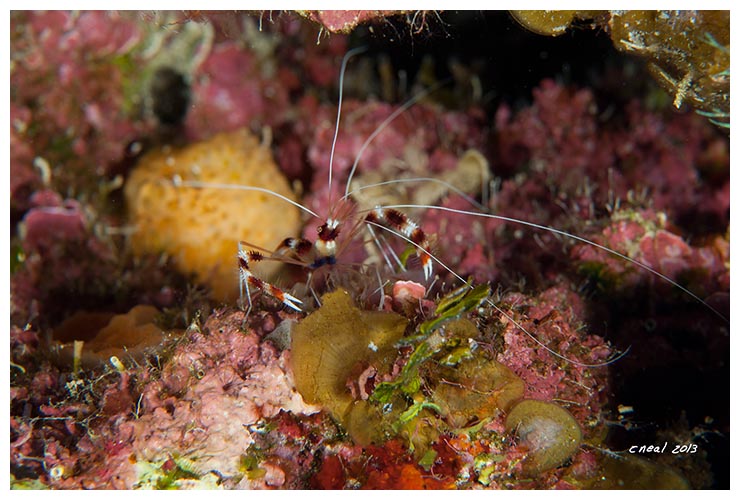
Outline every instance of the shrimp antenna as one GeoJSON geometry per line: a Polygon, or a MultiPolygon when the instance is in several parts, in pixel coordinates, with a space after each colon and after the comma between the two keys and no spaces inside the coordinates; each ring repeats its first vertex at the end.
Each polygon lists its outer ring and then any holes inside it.
{"type": "Polygon", "coordinates": [[[336,144],[338,136],[342,108],[344,80],[347,64],[352,57],[366,51],[368,47],[358,47],[347,52],[343,58],[340,72],[339,89],[338,105],[334,136],[333,138],[330,155],[328,180],[329,192],[329,206],[331,206],[333,171],[333,163],[336,144]]]}
{"type": "Polygon", "coordinates": [[[420,177],[416,178],[410,178],[396,179],[374,183],[358,187],[347,193],[347,197],[366,189],[388,185],[406,183],[427,182],[441,185],[460,196],[469,204],[481,210],[488,211],[487,207],[480,203],[463,191],[450,183],[440,179],[429,177],[420,177]]]}
{"type": "MultiPolygon", "coordinates": [[[[729,319],[697,295],[664,274],[654,269],[646,264],[598,243],[576,235],[554,228],[522,220],[499,215],[484,213],[473,212],[446,207],[427,205],[421,205],[403,204],[401,205],[392,205],[381,207],[384,208],[402,209],[407,208],[421,208],[438,210],[465,215],[490,218],[518,224],[546,231],[566,237],[597,248],[629,262],[647,271],[679,289],[711,311],[728,324],[729,324],[729,319]]],[[[445,265],[444,267],[449,270],[445,265]]]]}
{"type": "MultiPolygon", "coordinates": [[[[534,341],[538,345],[554,356],[565,361],[579,366],[591,368],[602,367],[613,363],[624,356],[629,352],[630,347],[608,360],[600,363],[590,364],[571,359],[550,348],[541,341],[532,333],[525,328],[521,323],[516,321],[513,317],[501,308],[496,305],[491,299],[487,298],[484,300],[497,311],[534,341]]],[[[371,224],[391,233],[411,244],[426,254],[438,264],[461,282],[467,285],[471,289],[476,288],[440,260],[422,247],[401,233],[392,229],[371,221],[365,221],[369,224],[371,224]]],[[[394,208],[392,207],[383,207],[386,208],[394,208]]]]}
{"type": "Polygon", "coordinates": [[[266,188],[234,184],[215,183],[199,181],[184,180],[178,175],[174,175],[172,179],[172,184],[176,187],[181,187],[201,189],[213,188],[214,189],[227,189],[247,191],[253,191],[265,193],[278,198],[293,205],[316,218],[321,219],[319,215],[310,209],[291,199],[281,194],[266,188]]]}
{"type": "Polygon", "coordinates": [[[452,78],[447,78],[424,90],[409,99],[400,107],[387,117],[364,142],[357,154],[346,183],[345,193],[343,199],[347,199],[349,195],[349,187],[360,160],[364,152],[376,137],[396,118],[418,102],[423,98],[447,84],[452,78]]]}

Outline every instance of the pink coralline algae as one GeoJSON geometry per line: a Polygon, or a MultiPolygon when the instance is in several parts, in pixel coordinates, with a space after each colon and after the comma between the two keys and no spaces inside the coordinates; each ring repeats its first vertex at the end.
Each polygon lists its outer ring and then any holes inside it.
{"type": "Polygon", "coordinates": [[[34,151],[30,142],[24,140],[24,135],[29,125],[31,118],[31,110],[12,102],[10,106],[10,115],[11,125],[10,130],[11,170],[12,174],[10,178],[11,210],[22,212],[28,209],[28,193],[23,193],[23,189],[30,192],[41,185],[41,179],[38,172],[33,167],[34,151]]]}
{"type": "MultiPolygon", "coordinates": [[[[394,265],[373,267],[370,239],[349,230],[373,204],[428,203],[439,207],[522,219],[564,230],[627,254],[690,289],[723,314],[729,301],[729,142],[700,116],[661,111],[639,100],[603,108],[599,86],[580,88],[545,79],[533,90],[533,103],[514,107],[504,95],[454,111],[434,103],[461,91],[435,90],[391,121],[363,151],[363,143],[400,107],[376,98],[395,86],[382,72],[399,69],[371,50],[350,62],[339,133],[332,161],[338,73],[350,39],[336,33],[388,16],[383,11],[311,12],[295,15],[194,12],[164,16],[176,29],[162,30],[150,16],[107,12],[14,12],[11,17],[11,320],[10,455],[13,487],[88,488],[559,488],[588,487],[602,472],[612,444],[607,437],[613,405],[634,405],[636,413],[673,382],[663,384],[637,403],[623,394],[637,384],[620,384],[621,379],[650,369],[665,374],[667,364],[710,371],[725,362],[728,335],[719,335],[703,305],[677,310],[692,299],[675,287],[595,247],[496,218],[428,209],[407,211],[433,243],[435,279],[424,282],[413,250],[400,279],[394,265]],[[126,226],[119,188],[137,155],[170,140],[180,143],[243,127],[259,134],[305,204],[323,217],[350,205],[337,265],[311,275],[311,290],[301,295],[307,313],[326,289],[348,282],[353,305],[401,314],[409,324],[389,350],[388,369],[357,365],[336,385],[364,409],[353,429],[378,427],[365,446],[353,441],[351,427],[324,407],[305,403],[292,365],[291,330],[304,314],[286,311],[266,293],[253,293],[249,315],[232,304],[214,303],[162,255],[130,256],[133,228],[126,226]],[[131,330],[122,326],[119,354],[75,370],[59,362],[61,340],[52,338],[65,320],[121,313],[143,304],[152,312],[146,324],[165,334],[142,355],[130,352],[131,330]],[[564,461],[532,478],[523,470],[532,444],[506,427],[507,412],[522,398],[557,404],[578,422],[584,442],[564,461]],[[520,391],[507,405],[443,410],[435,384],[466,387],[475,376],[458,383],[453,380],[471,358],[481,367],[498,367],[520,391]],[[469,192],[474,201],[445,188],[423,199],[428,182],[391,185],[374,199],[369,190],[354,193],[347,205],[338,203],[358,153],[357,185],[415,177],[447,178],[470,151],[479,156],[485,174],[469,192]],[[154,70],[150,62],[171,62],[189,88],[191,103],[182,122],[167,130],[151,118],[143,75],[154,70]],[[453,271],[493,297],[421,334],[415,329],[435,317],[441,299],[462,284],[453,271]],[[172,50],[178,29],[202,28],[198,63],[172,50]],[[373,399],[377,388],[414,371],[412,360],[425,366],[384,406],[373,399]],[[431,339],[446,350],[413,359],[414,348],[431,339]],[[613,364],[609,361],[632,345],[636,347],[613,364]],[[333,164],[333,192],[328,186],[328,165],[333,164]]],[[[407,75],[410,89],[451,61],[407,75]]],[[[412,35],[425,25],[424,12],[405,15],[412,35]]],[[[405,240],[388,235],[384,243],[404,259],[405,240]]],[[[302,235],[315,240],[317,222],[306,219],[302,235]]],[[[274,283],[296,295],[288,272],[274,283]]],[[[719,405],[705,413],[725,422],[719,405]]]]}
{"type": "Polygon", "coordinates": [[[143,122],[134,122],[124,113],[126,65],[132,50],[143,38],[133,16],[117,13],[95,12],[58,12],[33,12],[15,13],[12,17],[12,44],[11,99],[15,113],[13,138],[28,144],[32,153],[25,148],[13,147],[11,157],[12,177],[25,178],[31,156],[42,156],[53,167],[64,164],[64,169],[84,168],[99,174],[104,173],[109,165],[122,157],[127,142],[132,140],[147,127],[143,122]]]}
{"type": "Polygon", "coordinates": [[[21,225],[23,236],[22,248],[26,255],[23,268],[18,270],[11,285],[11,314],[21,317],[40,306],[41,312],[52,313],[44,309],[44,305],[50,294],[65,289],[67,293],[81,285],[90,276],[104,276],[106,271],[111,269],[113,256],[112,249],[103,243],[92,234],[89,220],[78,201],[74,200],[62,200],[58,193],[49,190],[35,192],[30,201],[32,208],[26,213],[21,225]]]}
{"type": "Polygon", "coordinates": [[[150,273],[146,276],[124,270],[116,249],[109,238],[101,237],[92,212],[77,199],[63,199],[57,192],[50,189],[39,189],[28,200],[30,208],[19,223],[20,239],[17,250],[23,264],[15,271],[11,283],[11,319],[19,324],[25,324],[30,320],[39,321],[46,327],[54,327],[61,320],[80,310],[102,308],[106,312],[127,310],[135,304],[148,303],[168,308],[173,302],[171,289],[177,279],[167,278],[161,264],[155,265],[151,259],[144,259],[140,265],[150,265],[150,273]],[[114,298],[121,293],[120,301],[114,298]]]}
{"type": "MultiPolygon", "coordinates": [[[[424,165],[410,165],[411,169],[424,169],[428,172],[437,172],[453,164],[455,160],[443,160],[447,155],[455,158],[467,149],[481,143],[484,129],[483,117],[479,110],[474,109],[468,112],[454,112],[430,105],[419,104],[386,125],[362,152],[358,167],[360,172],[379,168],[384,161],[408,157],[410,150],[416,150],[437,160],[424,165]],[[418,124],[431,122],[437,124],[438,128],[428,129],[418,124]]],[[[333,166],[339,179],[347,175],[364,143],[397,108],[381,102],[367,102],[348,101],[343,104],[343,119],[340,128],[334,155],[333,166]]],[[[314,135],[308,153],[308,158],[316,172],[316,188],[322,187],[328,171],[332,140],[334,134],[336,109],[323,108],[314,118],[318,127],[314,129],[314,135]]]]}
{"type": "MultiPolygon", "coordinates": [[[[607,212],[625,204],[639,207],[648,202],[652,210],[663,211],[674,224],[685,222],[689,230],[726,227],[729,215],[728,178],[717,172],[727,172],[729,161],[727,142],[716,138],[702,118],[691,114],[663,116],[647,110],[637,101],[629,105],[623,121],[605,127],[599,123],[598,108],[591,90],[574,90],[546,80],[533,92],[534,104],[515,113],[505,104],[498,108],[491,134],[496,146],[490,161],[492,170],[503,177],[499,188],[491,197],[490,213],[550,226],[587,238],[596,236],[600,224],[608,224],[607,212]],[[528,175],[507,175],[523,167],[528,175]],[[705,224],[691,224],[694,219],[705,224]]],[[[474,217],[430,210],[423,217],[424,227],[431,233],[438,233],[445,227],[448,238],[439,241],[438,254],[444,261],[456,265],[464,273],[472,273],[482,280],[519,279],[508,273],[508,269],[518,269],[532,283],[545,282],[563,269],[564,241],[551,234],[493,218],[474,217]],[[468,244],[460,248],[459,241],[479,244],[468,244]]],[[[442,205],[459,210],[471,210],[470,204],[459,198],[449,197],[442,205]]]]}
{"type": "MultiPolygon", "coordinates": [[[[303,415],[315,413],[318,409],[306,405],[295,391],[287,367],[288,352],[279,353],[268,343],[260,343],[258,335],[242,333],[239,328],[244,315],[239,313],[225,318],[214,316],[203,326],[202,332],[191,332],[190,344],[179,350],[164,367],[160,379],[145,385],[141,394],[141,410],[145,415],[130,424],[132,428],[132,440],[130,452],[135,454],[137,461],[156,462],[170,455],[191,456],[204,471],[217,470],[224,476],[236,476],[239,471],[239,458],[254,441],[250,429],[262,419],[276,416],[281,410],[303,415]],[[197,457],[199,449],[208,450],[207,456],[197,457]]],[[[282,486],[281,482],[273,483],[267,475],[260,483],[264,486],[282,486]]],[[[244,486],[256,487],[246,479],[244,486]]]]}
{"type": "MultiPolygon", "coordinates": [[[[650,193],[655,209],[668,211],[680,217],[690,207],[697,207],[700,212],[713,207],[715,218],[726,219],[727,206],[702,203],[713,198],[713,191],[723,186],[703,183],[699,180],[704,152],[714,142],[712,131],[695,114],[673,115],[667,119],[647,110],[637,102],[632,102],[626,109],[626,123],[616,127],[602,127],[599,123],[598,110],[592,92],[586,89],[573,91],[546,79],[533,93],[534,105],[513,116],[508,106],[501,106],[496,113],[497,160],[494,165],[508,170],[529,163],[532,173],[527,182],[556,187],[560,197],[569,200],[571,210],[582,216],[589,215],[589,211],[619,199],[628,200],[630,191],[650,193]],[[584,190],[584,179],[588,179],[591,188],[584,190]]],[[[530,207],[515,203],[515,192],[508,193],[506,184],[497,207],[516,216],[530,207]]],[[[552,206],[550,219],[563,210],[552,206]]],[[[518,191],[525,186],[511,186],[518,191]]],[[[726,169],[728,157],[722,161],[726,169]]]]}
{"type": "MultiPolygon", "coordinates": [[[[465,150],[482,141],[485,128],[480,110],[474,109],[466,113],[445,110],[439,107],[419,104],[385,126],[376,136],[374,140],[365,146],[365,142],[397,108],[381,102],[366,102],[348,101],[343,104],[343,118],[337,138],[332,165],[335,185],[331,199],[335,201],[344,194],[347,178],[360,153],[356,176],[369,172],[380,172],[381,180],[388,181],[397,178],[398,172],[404,170],[419,177],[428,176],[451,169],[465,150]],[[435,128],[419,127],[418,123],[437,123],[435,128]]],[[[307,157],[313,172],[310,194],[305,200],[307,205],[320,213],[330,213],[328,176],[336,110],[328,107],[322,107],[312,117],[316,124],[312,132],[313,136],[307,151],[307,157]]],[[[409,184],[409,190],[423,183],[409,184]]],[[[362,206],[366,210],[372,206],[362,206]]]]}
{"type": "Polygon", "coordinates": [[[511,320],[502,320],[507,324],[503,336],[507,346],[497,359],[508,366],[526,382],[525,398],[545,400],[561,400],[571,402],[570,411],[584,424],[597,414],[607,395],[606,368],[585,368],[585,365],[599,365],[607,361],[614,350],[601,337],[585,334],[576,328],[585,311],[585,305],[578,295],[563,286],[548,289],[536,297],[527,297],[521,294],[512,294],[504,298],[503,302],[512,306],[516,310],[526,311],[526,315],[516,315],[512,318],[529,332],[537,332],[537,337],[546,347],[575,362],[554,362],[552,354],[523,333],[511,320]]]}
{"type": "MultiPolygon", "coordinates": [[[[113,488],[155,487],[161,475],[166,475],[169,460],[173,457],[194,463],[202,475],[216,470],[225,486],[240,488],[270,488],[285,486],[287,475],[293,482],[298,471],[265,464],[260,465],[266,473],[248,477],[242,463],[244,455],[261,432],[261,423],[287,411],[296,416],[315,414],[319,408],[306,405],[295,391],[288,366],[289,352],[279,352],[268,342],[261,342],[257,334],[240,331],[244,313],[216,313],[199,329],[191,329],[170,359],[162,366],[159,376],[152,378],[150,370],[139,371],[136,385],[128,373],[123,371],[118,382],[109,384],[105,390],[97,427],[99,434],[81,437],[79,432],[70,432],[82,441],[78,447],[89,448],[83,456],[106,454],[106,459],[71,477],[56,478],[54,486],[62,488],[113,488]]],[[[74,470],[74,460],[68,457],[70,449],[55,446],[47,451],[46,464],[64,463],[69,471],[74,470]]],[[[22,454],[21,439],[25,428],[20,424],[13,446],[22,454]]],[[[60,408],[49,414],[50,409],[41,411],[53,416],[68,414],[73,410],[60,408]]]]}
{"type": "Polygon", "coordinates": [[[25,214],[23,221],[25,230],[24,239],[24,244],[26,252],[41,252],[48,251],[57,241],[72,240],[82,240],[86,232],[86,220],[79,203],[75,200],[62,201],[56,192],[48,191],[37,191],[31,198],[31,204],[35,206],[25,214]]]}
{"type": "Polygon", "coordinates": [[[387,11],[360,10],[356,11],[299,11],[299,13],[307,18],[320,24],[328,31],[334,33],[350,33],[354,28],[363,23],[375,20],[379,20],[389,16],[403,14],[403,11],[387,11]]]}
{"type": "MultiPolygon", "coordinates": [[[[652,211],[631,212],[616,212],[612,217],[612,221],[595,240],[602,245],[611,248],[647,265],[651,268],[675,281],[687,281],[692,289],[702,290],[704,295],[722,291],[729,291],[729,243],[723,236],[715,236],[708,244],[691,246],[682,238],[665,227],[665,217],[652,211]]],[[[570,252],[574,258],[598,272],[605,279],[620,287],[634,286],[647,275],[647,271],[623,259],[616,257],[591,246],[579,244],[570,252]],[[596,263],[602,267],[598,270],[593,267],[596,263]]],[[[667,283],[655,283],[661,287],[668,287],[667,283]]]]}
{"type": "Polygon", "coordinates": [[[307,38],[308,32],[298,18],[286,14],[270,16],[269,33],[262,33],[255,18],[245,18],[240,13],[199,11],[185,13],[178,22],[182,23],[195,22],[208,24],[212,27],[216,42],[189,76],[192,86],[192,105],[185,122],[186,132],[190,139],[203,139],[218,132],[247,127],[255,131],[262,131],[269,127],[277,140],[287,143],[295,139],[300,145],[300,149],[290,154],[281,153],[282,147],[276,149],[276,155],[284,157],[286,172],[292,176],[294,169],[291,164],[301,160],[310,138],[302,128],[300,106],[292,106],[292,97],[301,93],[309,86],[329,87],[336,85],[341,59],[347,49],[347,39],[342,36],[335,36],[317,45],[314,40],[307,38]],[[276,36],[283,37],[299,47],[294,50],[273,44],[276,36]],[[277,56],[283,61],[278,67],[273,62],[277,56]],[[249,44],[239,43],[237,39],[249,39],[249,44]],[[255,50],[249,45],[260,46],[262,50],[255,50]]]}
{"type": "Polygon", "coordinates": [[[213,49],[194,76],[193,89],[194,100],[192,110],[185,123],[193,137],[202,137],[206,131],[209,136],[221,131],[230,131],[246,125],[257,129],[265,125],[275,126],[285,119],[282,112],[288,105],[286,87],[264,74],[264,70],[253,53],[244,49],[235,42],[221,44],[213,49]]]}

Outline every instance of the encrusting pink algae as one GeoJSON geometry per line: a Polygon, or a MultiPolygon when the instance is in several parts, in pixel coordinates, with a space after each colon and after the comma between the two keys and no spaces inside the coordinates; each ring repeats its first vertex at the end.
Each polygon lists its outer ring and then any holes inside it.
{"type": "Polygon", "coordinates": [[[638,14],[595,12],[493,12],[467,13],[357,11],[245,12],[11,12],[10,189],[11,250],[10,305],[10,488],[55,489],[501,489],[728,488],[729,476],[729,311],[729,143],[723,97],[701,106],[703,91],[726,86],[723,12],[693,14],[711,34],[690,32],[689,13],[645,12],[640,23],[670,23],[677,40],[703,40],[702,50],[670,58],[665,39],[629,39],[624,23],[638,14]],[[320,218],[340,217],[337,264],[315,263],[311,278],[286,250],[278,264],[261,261],[284,237],[316,239],[320,218]],[[361,220],[375,204],[395,205],[424,231],[432,248],[434,276],[426,282],[414,247],[375,226],[375,244],[361,220]],[[301,311],[291,310],[264,291],[239,300],[237,243],[250,244],[250,272],[301,299],[301,311]],[[495,216],[519,219],[574,234],[642,262],[676,284],[590,244],[495,216]],[[347,50],[365,44],[347,65],[340,125],[334,142],[340,69],[347,50]],[[267,188],[307,207],[305,211],[264,192],[238,190],[261,175],[267,188]],[[638,42],[659,47],[662,55],[653,61],[639,49],[638,42]],[[349,199],[339,202],[359,152],[349,199]],[[415,95],[419,101],[388,123],[397,109],[415,95]],[[664,444],[677,453],[648,451],[646,445],[664,444]],[[187,187],[188,182],[220,183],[222,187],[187,187]],[[696,76],[683,85],[677,72],[696,76]]]}

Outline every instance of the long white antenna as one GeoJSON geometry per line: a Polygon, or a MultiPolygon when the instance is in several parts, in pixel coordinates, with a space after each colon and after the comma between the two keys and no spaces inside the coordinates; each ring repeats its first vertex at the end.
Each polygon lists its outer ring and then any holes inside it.
{"type": "Polygon", "coordinates": [[[281,194],[266,188],[254,186],[197,181],[183,180],[178,174],[172,177],[172,184],[176,187],[181,187],[201,189],[225,189],[262,192],[278,198],[291,204],[311,215],[316,218],[321,219],[319,215],[310,209],[291,199],[281,194]]]}
{"type": "Polygon", "coordinates": [[[347,180],[344,199],[348,198],[349,194],[349,188],[353,176],[356,170],[360,160],[364,152],[373,140],[396,118],[415,104],[420,100],[447,83],[449,79],[440,82],[420,92],[408,100],[384,120],[366,140],[361,147],[357,154],[353,165],[347,180]]]}
{"type": "Polygon", "coordinates": [[[380,207],[384,208],[402,209],[407,208],[421,208],[438,210],[465,215],[490,218],[510,222],[551,232],[589,245],[604,251],[642,268],[679,289],[710,310],[720,318],[729,324],[729,320],[720,312],[698,296],[685,287],[681,285],[674,280],[654,269],[648,265],[610,248],[587,239],[567,232],[550,227],[518,219],[493,214],[473,212],[446,207],[427,205],[400,204],[402,205],[391,205],[380,207]]]}
{"type": "MultiPolygon", "coordinates": [[[[590,364],[571,359],[561,354],[547,346],[521,324],[505,311],[499,307],[490,299],[486,298],[486,302],[524,333],[533,341],[552,355],[565,361],[580,366],[594,368],[608,365],[616,361],[627,354],[630,348],[629,347],[616,356],[600,363],[590,364]]],[[[425,253],[439,265],[450,273],[462,283],[468,283],[462,277],[445,264],[438,258],[410,239],[401,233],[392,229],[371,221],[367,221],[367,223],[378,227],[395,235],[411,244],[425,253]]],[[[474,289],[473,285],[469,283],[468,288],[474,289]]]]}
{"type": "Polygon", "coordinates": [[[416,178],[408,178],[396,179],[369,184],[355,188],[347,193],[347,197],[363,190],[388,185],[407,183],[416,183],[427,182],[441,185],[460,196],[471,205],[481,210],[487,210],[486,206],[478,202],[462,190],[448,182],[441,179],[426,177],[420,177],[416,178]]]}
{"type": "Polygon", "coordinates": [[[331,206],[332,187],[333,175],[333,164],[335,149],[339,131],[343,97],[343,89],[346,67],[350,58],[367,50],[367,47],[358,47],[347,52],[343,59],[340,72],[339,89],[339,93],[337,113],[334,135],[331,148],[329,164],[328,184],[329,188],[329,206],[331,206]]]}

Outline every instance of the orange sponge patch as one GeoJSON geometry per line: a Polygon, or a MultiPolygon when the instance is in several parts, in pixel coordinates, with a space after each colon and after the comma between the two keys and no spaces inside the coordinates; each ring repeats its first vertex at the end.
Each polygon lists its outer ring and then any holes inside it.
{"type": "MultiPolygon", "coordinates": [[[[195,275],[200,282],[211,287],[216,300],[232,301],[238,296],[237,242],[241,240],[270,249],[275,248],[285,237],[298,235],[300,230],[300,214],[298,209],[285,201],[266,193],[220,187],[198,187],[176,186],[172,179],[233,186],[254,186],[268,189],[290,198],[295,199],[287,181],[277,167],[269,150],[245,129],[239,129],[181,149],[165,147],[144,156],[130,176],[125,189],[131,222],[137,230],[131,241],[134,253],[167,253],[182,272],[195,275]]],[[[276,272],[276,265],[262,264],[256,272],[268,280],[276,272]]]]}

